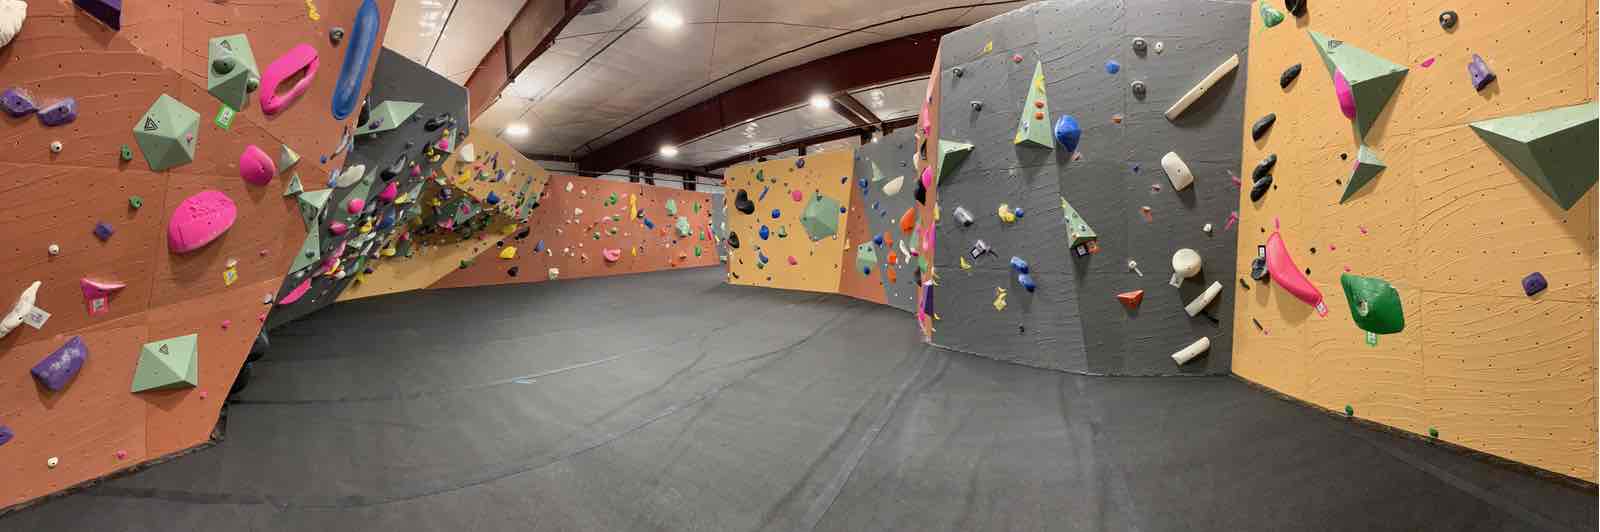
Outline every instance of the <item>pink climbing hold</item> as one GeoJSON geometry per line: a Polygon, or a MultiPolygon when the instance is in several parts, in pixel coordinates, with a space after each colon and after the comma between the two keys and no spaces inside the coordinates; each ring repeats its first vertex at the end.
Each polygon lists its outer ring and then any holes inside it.
{"type": "Polygon", "coordinates": [[[277,304],[281,306],[293,304],[299,300],[309,291],[311,284],[311,276],[309,276],[293,289],[278,300],[277,304]]]}
{"type": "Polygon", "coordinates": [[[925,167],[920,177],[923,187],[930,190],[934,188],[933,180],[934,174],[932,165],[925,167]]]}
{"type": "Polygon", "coordinates": [[[1317,288],[1295,264],[1279,232],[1275,231],[1270,235],[1267,245],[1266,263],[1272,282],[1292,295],[1313,307],[1319,316],[1327,316],[1327,310],[1322,293],[1317,288]]]}
{"type": "Polygon", "coordinates": [[[1432,66],[1435,62],[1435,58],[1431,57],[1421,62],[1420,66],[1423,68],[1427,68],[1432,66]]]}
{"type": "Polygon", "coordinates": [[[344,222],[334,221],[329,226],[330,233],[336,236],[345,234],[349,228],[344,222]]]}
{"type": "Polygon", "coordinates": [[[1355,119],[1356,115],[1356,106],[1351,87],[1341,71],[1336,70],[1334,74],[1334,79],[1335,89],[1341,112],[1349,119],[1355,119]]]}
{"type": "Polygon", "coordinates": [[[354,214],[360,213],[365,207],[365,201],[359,198],[353,198],[347,201],[347,213],[354,214]]]}
{"type": "Polygon", "coordinates": [[[793,256],[788,256],[787,260],[788,260],[789,265],[793,266],[798,264],[798,263],[797,259],[793,256]]]}
{"type": "Polygon", "coordinates": [[[80,278],[80,285],[85,299],[92,299],[109,297],[115,292],[126,287],[126,283],[97,281],[86,278],[80,278]]]}
{"type": "Polygon", "coordinates": [[[174,253],[186,253],[201,248],[224,234],[233,224],[237,217],[237,209],[233,201],[224,193],[213,190],[206,190],[186,198],[175,208],[168,227],[168,242],[170,251],[174,253]]]}
{"type": "Polygon", "coordinates": [[[229,328],[232,324],[231,320],[224,319],[220,324],[221,328],[225,330],[229,328]]]}
{"type": "Polygon", "coordinates": [[[259,186],[267,185],[277,173],[276,164],[265,152],[255,145],[249,145],[240,156],[239,161],[240,176],[248,183],[259,186]]]}
{"type": "Polygon", "coordinates": [[[318,70],[319,58],[316,49],[309,45],[303,43],[296,46],[272,62],[262,74],[261,84],[258,90],[262,112],[267,115],[275,115],[283,110],[310,88],[318,70]],[[293,86],[280,93],[278,85],[303,71],[304,75],[293,86]]]}
{"type": "Polygon", "coordinates": [[[391,181],[386,186],[378,195],[378,199],[387,202],[392,202],[398,195],[397,182],[391,181]]]}
{"type": "Polygon", "coordinates": [[[803,193],[799,189],[791,191],[791,199],[796,202],[803,201],[804,197],[803,193]]]}
{"type": "Polygon", "coordinates": [[[622,251],[620,248],[606,248],[602,250],[602,254],[606,262],[611,263],[617,262],[621,259],[622,251]]]}

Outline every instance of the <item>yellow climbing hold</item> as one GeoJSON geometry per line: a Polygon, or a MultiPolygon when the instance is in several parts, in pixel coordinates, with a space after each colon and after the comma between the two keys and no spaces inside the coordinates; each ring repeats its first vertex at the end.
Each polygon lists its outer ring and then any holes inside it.
{"type": "Polygon", "coordinates": [[[1003,223],[1011,223],[1015,222],[1016,218],[1015,212],[1005,203],[1001,203],[997,209],[997,214],[1003,223]]]}
{"type": "Polygon", "coordinates": [[[305,2],[308,11],[307,14],[308,18],[313,21],[320,21],[320,15],[313,1],[314,0],[306,0],[305,2]]]}
{"type": "Polygon", "coordinates": [[[514,246],[508,246],[503,248],[499,254],[499,258],[509,260],[515,258],[517,254],[517,248],[514,246]]]}
{"type": "Polygon", "coordinates": [[[994,308],[998,311],[1003,311],[1007,305],[1005,299],[1007,292],[1004,288],[996,287],[996,297],[993,303],[994,308]]]}
{"type": "Polygon", "coordinates": [[[970,270],[973,266],[965,259],[964,255],[959,258],[959,264],[962,270],[970,270]]]}

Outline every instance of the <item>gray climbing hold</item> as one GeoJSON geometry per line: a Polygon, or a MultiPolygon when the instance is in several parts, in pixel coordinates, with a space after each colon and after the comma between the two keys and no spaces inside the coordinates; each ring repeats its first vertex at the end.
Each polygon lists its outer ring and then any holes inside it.
{"type": "Polygon", "coordinates": [[[1148,42],[1143,37],[1135,37],[1132,41],[1132,47],[1134,52],[1141,55],[1145,53],[1148,47],[1148,42]]]}
{"type": "Polygon", "coordinates": [[[1142,100],[1145,96],[1147,92],[1147,88],[1144,82],[1139,80],[1136,80],[1131,83],[1130,88],[1133,95],[1137,98],[1142,100]]]}
{"type": "Polygon", "coordinates": [[[1276,117],[1274,113],[1270,113],[1255,122],[1252,127],[1252,136],[1253,140],[1260,140],[1275,123],[1276,117]]]}
{"type": "Polygon", "coordinates": [[[981,101],[974,100],[970,102],[971,107],[973,111],[981,111],[983,105],[981,101]]]}
{"type": "Polygon", "coordinates": [[[962,77],[964,73],[964,69],[961,67],[953,67],[952,72],[956,78],[962,77]]]}
{"type": "Polygon", "coordinates": [[[1280,88],[1286,89],[1300,74],[1302,69],[1302,65],[1297,63],[1284,70],[1280,76],[1280,88]]]}

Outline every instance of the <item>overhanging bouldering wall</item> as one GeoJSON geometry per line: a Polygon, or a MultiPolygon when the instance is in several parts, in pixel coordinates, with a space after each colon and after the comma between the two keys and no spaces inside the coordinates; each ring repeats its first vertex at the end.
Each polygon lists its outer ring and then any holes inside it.
{"type": "MultiPolygon", "coordinates": [[[[473,129],[462,146],[473,146],[471,150],[461,149],[449,155],[441,166],[439,177],[425,192],[422,209],[438,208],[431,202],[446,188],[473,199],[482,206],[494,202],[490,223],[482,233],[463,234],[430,228],[424,231],[422,216],[413,217],[392,245],[396,253],[368,264],[371,271],[358,273],[354,282],[339,295],[339,301],[426,288],[460,268],[463,261],[473,262],[504,238],[515,236],[525,225],[517,222],[530,216],[550,179],[549,173],[495,136],[492,130],[473,129]],[[473,162],[462,161],[463,155],[472,155],[473,162]]],[[[538,280],[538,276],[529,276],[522,281],[538,280]]],[[[442,199],[440,207],[449,199],[442,199]]]]}
{"type": "Polygon", "coordinates": [[[409,249],[415,226],[441,182],[451,179],[441,173],[453,152],[464,145],[467,90],[390,49],[382,49],[375,64],[371,94],[351,130],[350,153],[339,173],[299,172],[298,176],[307,192],[289,195],[301,205],[304,238],[267,322],[270,330],[331,304],[384,258],[400,255],[401,248],[409,249]]]}
{"type": "Polygon", "coordinates": [[[1241,171],[1248,183],[1257,162],[1276,154],[1273,183],[1259,201],[1251,201],[1247,184],[1240,200],[1243,205],[1236,267],[1248,273],[1258,248],[1277,231],[1292,262],[1262,282],[1240,276],[1251,290],[1239,293],[1233,370],[1240,376],[1327,409],[1589,481],[1596,481],[1596,7],[1594,1],[1558,0],[1531,4],[1475,1],[1400,3],[1356,0],[1322,8],[1313,2],[1305,15],[1266,29],[1259,14],[1253,14],[1245,118],[1251,122],[1276,112],[1276,125],[1259,140],[1251,140],[1248,124],[1237,133],[1245,141],[1241,171]],[[1473,128],[1486,122],[1554,110],[1568,117],[1535,118],[1562,131],[1538,142],[1542,157],[1571,157],[1549,167],[1560,185],[1547,192],[1541,182],[1547,176],[1521,167],[1515,143],[1504,153],[1473,128]],[[1348,277],[1388,283],[1399,304],[1390,304],[1381,290],[1361,297],[1354,314],[1340,279],[1348,277]],[[1368,321],[1371,339],[1358,321],[1361,300],[1372,318],[1391,312],[1403,318],[1402,331],[1368,321]],[[1352,186],[1363,151],[1385,168],[1352,186]],[[1481,90],[1469,69],[1476,54],[1497,78],[1480,77],[1481,90]],[[1537,272],[1549,287],[1529,296],[1523,280],[1537,272]],[[1300,64],[1298,79],[1280,85],[1281,73],[1300,64]],[[1319,291],[1327,316],[1322,316],[1301,297],[1314,300],[1319,291]],[[1341,93],[1349,94],[1350,118],[1341,109],[1341,93]],[[1440,19],[1447,10],[1454,16],[1447,29],[1440,19]],[[1337,68],[1346,88],[1335,88],[1337,68]]]}
{"type": "Polygon", "coordinates": [[[1249,5],[1226,3],[1054,1],[1037,3],[944,36],[941,46],[938,191],[939,213],[933,344],[1022,364],[1094,374],[1151,375],[1229,372],[1237,193],[1230,171],[1237,168],[1245,73],[1225,70],[1181,112],[1168,110],[1232,56],[1245,53],[1249,5]],[[1171,356],[1205,337],[1210,349],[1181,365],[1171,356]],[[1170,179],[1162,164],[1170,152],[1187,163],[1187,170],[1170,179]],[[1175,254],[1187,258],[1186,276],[1173,279],[1175,254]]]}
{"type": "MultiPolygon", "coordinates": [[[[68,2],[30,1],[22,32],[0,50],[0,91],[12,89],[0,131],[0,186],[12,204],[0,217],[0,316],[18,308],[18,297],[35,281],[40,283],[32,303],[19,306],[28,317],[0,339],[0,472],[0,506],[15,506],[108,474],[177,453],[209,441],[225,399],[303,237],[295,199],[282,197],[290,177],[241,167],[241,157],[252,144],[275,158],[284,144],[304,155],[297,171],[323,175],[344,163],[337,151],[344,123],[329,112],[342,56],[352,45],[375,54],[377,41],[357,39],[354,22],[361,2],[323,3],[315,21],[302,0],[270,0],[243,4],[188,0],[176,2],[128,2],[118,18],[99,19],[68,2]],[[321,57],[324,68],[290,104],[268,117],[252,92],[230,114],[207,88],[213,38],[243,34],[255,64],[263,70],[295,48],[321,57]],[[325,37],[333,26],[349,27],[351,35],[338,45],[325,37]],[[44,114],[26,111],[21,95],[25,93],[44,114]],[[158,388],[134,393],[140,385],[158,388]]],[[[370,4],[378,17],[370,29],[381,36],[392,1],[370,4]]],[[[235,48],[229,68],[246,66],[244,51],[235,48]]],[[[215,91],[238,103],[231,91],[243,84],[215,91]]],[[[366,76],[371,66],[352,71],[366,76]]]]}
{"type": "Polygon", "coordinates": [[[725,172],[724,188],[728,220],[729,282],[733,284],[833,293],[839,292],[843,251],[846,241],[845,215],[852,198],[853,150],[841,150],[804,157],[778,159],[729,167],[725,172]]]}
{"type": "MultiPolygon", "coordinates": [[[[843,278],[873,279],[873,286],[879,293],[877,301],[909,312],[915,310],[918,283],[917,256],[910,253],[914,235],[919,221],[918,202],[914,199],[919,173],[914,163],[917,144],[915,129],[905,128],[884,136],[876,142],[865,144],[858,150],[855,159],[856,203],[851,206],[852,214],[859,208],[864,214],[860,236],[852,238],[845,251],[843,278]],[[862,254],[873,261],[869,271],[863,272],[862,254]],[[904,230],[902,221],[909,221],[910,231],[904,230]]],[[[852,225],[852,235],[858,230],[852,225]]],[[[851,224],[858,221],[852,217],[851,224]]]]}
{"type": "Polygon", "coordinates": [[[673,269],[719,265],[712,228],[712,197],[709,193],[565,175],[552,175],[537,208],[531,211],[528,221],[515,231],[482,235],[486,250],[429,287],[443,288],[521,283],[617,275],[673,269]]]}

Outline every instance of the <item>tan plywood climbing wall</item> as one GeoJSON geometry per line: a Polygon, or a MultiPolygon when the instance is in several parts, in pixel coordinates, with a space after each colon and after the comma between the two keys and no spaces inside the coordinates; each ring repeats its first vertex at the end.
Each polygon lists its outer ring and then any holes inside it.
{"type": "MultiPolygon", "coordinates": [[[[474,128],[462,145],[474,146],[474,164],[459,160],[459,150],[442,164],[444,177],[452,188],[482,201],[492,192],[504,200],[506,209],[516,210],[518,193],[526,187],[529,202],[540,196],[550,180],[550,174],[540,166],[503,142],[488,128],[474,128]],[[500,171],[507,173],[504,179],[497,178],[500,171]]],[[[433,245],[417,246],[411,256],[396,255],[368,265],[374,270],[369,274],[360,274],[352,285],[341,293],[338,300],[343,301],[392,293],[427,288],[458,269],[462,261],[470,261],[491,247],[504,233],[505,226],[518,227],[514,215],[498,216],[489,229],[493,233],[483,238],[472,238],[433,245]]]]}
{"type": "Polygon", "coordinates": [[[739,165],[726,170],[724,180],[728,230],[738,235],[740,247],[730,250],[728,266],[731,284],[834,293],[839,292],[841,269],[849,230],[844,213],[836,213],[837,234],[813,241],[802,226],[802,213],[813,196],[818,194],[834,200],[848,210],[852,201],[853,150],[841,150],[804,157],[804,167],[797,166],[798,158],[786,158],[739,165]],[[745,191],[755,207],[751,214],[740,212],[736,206],[739,190],[745,191]],[[769,237],[763,240],[759,235],[763,226],[768,228],[769,237]],[[758,251],[769,260],[763,265],[758,257],[758,251]],[[777,218],[770,216],[775,208],[780,212],[777,218]]]}
{"type": "Polygon", "coordinates": [[[1259,202],[1250,202],[1248,182],[1242,191],[1238,271],[1245,272],[1275,226],[1280,226],[1292,256],[1324,294],[1330,312],[1325,318],[1269,282],[1237,287],[1233,369],[1239,376],[1332,410],[1353,409],[1354,415],[1425,436],[1436,428],[1439,439],[1592,482],[1596,480],[1596,199],[1594,190],[1565,212],[1467,128],[1469,122],[1594,101],[1596,89],[1595,6],[1592,0],[1540,1],[1536,16],[1522,3],[1350,0],[1264,30],[1257,11],[1251,31],[1243,176],[1269,152],[1279,155],[1274,188],[1259,202]],[[1336,103],[1333,85],[1306,30],[1362,48],[1411,69],[1366,139],[1389,167],[1345,204],[1338,203],[1358,145],[1336,103]],[[1386,279],[1399,289],[1407,320],[1405,332],[1380,336],[1376,346],[1368,346],[1351,319],[1338,279],[1345,272],[1386,279]],[[1466,65],[1473,53],[1481,54],[1499,77],[1480,93],[1469,82],[1466,65]],[[1551,288],[1533,297],[1524,296],[1519,280],[1536,270],[1548,277],[1551,288]],[[1252,142],[1247,125],[1270,111],[1279,115],[1267,137],[1252,142]],[[1440,28],[1437,15],[1448,8],[1460,12],[1460,25],[1450,33],[1440,28]],[[1304,71],[1286,90],[1279,87],[1279,73],[1298,62],[1304,71]]]}
{"type": "MultiPolygon", "coordinates": [[[[304,234],[294,199],[282,197],[288,175],[265,186],[246,185],[239,177],[238,159],[245,146],[255,144],[275,157],[281,144],[289,144],[305,157],[295,169],[314,190],[343,159],[334,152],[345,124],[330,117],[329,104],[345,48],[333,46],[326,37],[329,27],[351,27],[359,2],[318,2],[320,20],[309,19],[305,0],[265,0],[246,3],[186,0],[170,2],[126,2],[121,32],[112,31],[65,1],[30,1],[25,26],[14,42],[0,49],[0,88],[24,87],[42,104],[73,95],[80,113],[75,123],[46,128],[34,117],[0,119],[0,187],[9,201],[0,219],[0,312],[9,311],[19,293],[34,280],[43,281],[36,305],[53,315],[40,330],[24,326],[0,340],[0,424],[12,428],[16,437],[0,449],[0,508],[20,503],[200,444],[208,440],[225,398],[269,307],[262,299],[277,291],[304,234]],[[226,130],[212,122],[221,104],[204,90],[208,38],[244,32],[261,67],[301,42],[317,48],[323,67],[303,96],[278,116],[265,117],[253,97],[226,130]],[[168,94],[201,114],[194,162],[152,173],[135,146],[134,161],[119,160],[120,147],[134,144],[132,126],[161,94],[168,94]],[[165,227],[176,204],[201,189],[227,194],[238,207],[238,219],[226,234],[197,251],[177,256],[168,252],[165,227]],[[189,333],[199,335],[199,387],[129,394],[140,345],[189,333]],[[63,389],[52,393],[35,384],[28,369],[73,336],[82,336],[91,355],[75,379],[63,389]],[[128,284],[110,299],[108,314],[89,316],[78,282],[84,277],[128,284]],[[113,225],[115,234],[103,243],[90,233],[97,220],[113,225]],[[222,276],[229,260],[237,260],[237,281],[228,285],[222,276]],[[51,154],[50,142],[61,141],[64,150],[51,154]],[[130,195],[142,198],[141,208],[130,207],[130,195]],[[46,252],[51,243],[61,247],[59,257],[46,252]]],[[[393,1],[379,1],[384,25],[393,1]]]]}
{"type": "Polygon", "coordinates": [[[878,304],[887,304],[883,273],[876,266],[870,274],[863,274],[855,265],[856,245],[871,242],[873,238],[867,219],[867,204],[862,197],[862,192],[857,188],[851,188],[852,199],[845,224],[841,229],[847,233],[845,245],[842,246],[840,262],[841,266],[839,293],[878,304]]]}
{"type": "Polygon", "coordinates": [[[558,269],[558,279],[574,279],[718,265],[711,229],[711,197],[710,193],[554,174],[545,190],[544,197],[526,225],[529,235],[516,239],[516,232],[485,235],[481,244],[484,250],[463,269],[457,262],[456,269],[430,287],[443,288],[549,281],[549,269],[558,269]],[[676,219],[685,218],[689,235],[681,235],[676,228],[676,219]],[[617,250],[620,256],[615,262],[607,261],[604,255],[606,249],[617,250]],[[518,248],[514,258],[499,257],[506,247],[518,248]],[[628,217],[636,211],[639,216],[633,220],[628,217]],[[518,269],[515,276],[509,274],[512,268],[518,269]]]}

